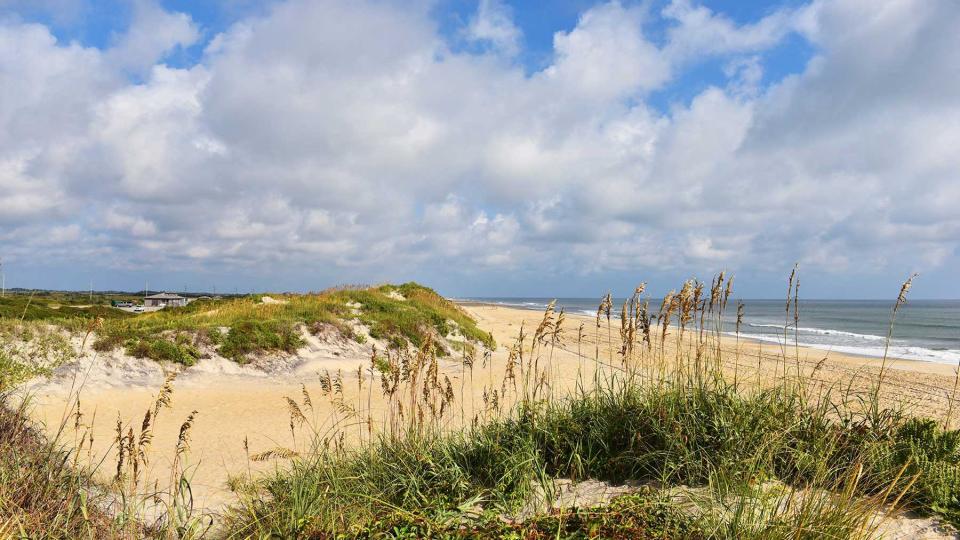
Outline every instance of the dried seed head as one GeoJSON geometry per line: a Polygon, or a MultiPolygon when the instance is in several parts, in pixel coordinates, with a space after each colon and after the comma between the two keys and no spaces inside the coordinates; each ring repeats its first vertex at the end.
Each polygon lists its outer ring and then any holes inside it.
{"type": "Polygon", "coordinates": [[[187,450],[189,446],[189,433],[192,427],[196,415],[199,411],[193,410],[188,416],[180,428],[176,448],[176,454],[179,456],[187,450]]]}
{"type": "Polygon", "coordinates": [[[285,397],[291,422],[295,421],[301,425],[306,422],[306,418],[302,411],[294,400],[289,397],[285,397]]]}
{"type": "Polygon", "coordinates": [[[324,370],[324,373],[319,375],[319,379],[321,390],[322,395],[326,396],[331,394],[333,389],[331,377],[328,370],[324,370]]]}
{"type": "Polygon", "coordinates": [[[645,282],[641,282],[635,289],[634,294],[634,296],[638,297],[644,293],[646,287],[646,283],[645,282]]]}
{"type": "Polygon", "coordinates": [[[736,332],[739,333],[743,321],[744,311],[744,305],[742,301],[739,301],[737,306],[736,327],[736,332]]]}
{"type": "Polygon", "coordinates": [[[80,425],[81,425],[82,415],[80,405],[80,400],[78,397],[76,401],[76,406],[74,416],[75,421],[74,424],[75,431],[79,431],[80,425]]]}
{"type": "Polygon", "coordinates": [[[116,430],[115,443],[118,449],[118,456],[116,472],[116,478],[119,479],[122,477],[122,472],[125,459],[126,444],[125,443],[125,437],[123,433],[123,429],[122,420],[118,411],[116,426],[116,430]]]}
{"type": "Polygon", "coordinates": [[[730,276],[730,277],[727,281],[725,290],[724,295],[721,306],[721,311],[725,310],[728,301],[732,293],[733,288],[734,276],[730,276]]]}
{"type": "Polygon", "coordinates": [[[798,269],[798,265],[796,263],[790,274],[788,281],[788,292],[786,302],[786,312],[789,313],[790,309],[793,286],[794,280],[798,269]]]}
{"type": "Polygon", "coordinates": [[[312,405],[312,401],[311,397],[304,384],[301,382],[301,387],[302,395],[304,406],[312,410],[313,409],[312,405]]]}
{"type": "Polygon", "coordinates": [[[169,408],[173,391],[173,383],[176,377],[175,371],[167,374],[155,401],[153,409],[153,415],[154,419],[157,417],[161,408],[165,407],[169,408]]]}
{"type": "Polygon", "coordinates": [[[298,453],[290,449],[281,447],[277,447],[254,455],[249,458],[253,461],[260,462],[275,459],[289,459],[298,456],[298,453]]]}
{"type": "Polygon", "coordinates": [[[563,325],[565,321],[565,309],[562,307],[553,326],[553,330],[551,338],[552,343],[556,345],[560,344],[562,340],[563,325]]]}
{"type": "Polygon", "coordinates": [[[552,332],[553,324],[553,316],[556,300],[552,300],[547,306],[545,310],[541,321],[534,333],[534,343],[543,343],[547,336],[552,332]]]}
{"type": "Polygon", "coordinates": [[[905,303],[907,299],[907,295],[912,286],[912,280],[919,275],[916,273],[914,273],[902,284],[900,292],[897,299],[896,307],[898,308],[905,303]]]}
{"type": "Polygon", "coordinates": [[[711,286],[709,304],[709,311],[712,313],[715,307],[720,307],[722,288],[725,275],[722,270],[714,279],[711,286]]]}
{"type": "Polygon", "coordinates": [[[342,373],[340,369],[338,369],[336,377],[333,381],[333,389],[335,394],[342,395],[343,388],[342,379],[342,373]]]}
{"type": "MultiPolygon", "coordinates": [[[[148,446],[152,440],[151,419],[151,411],[147,410],[141,425],[140,436],[139,435],[138,445],[141,455],[143,455],[146,447],[148,446]]],[[[144,463],[146,461],[144,455],[144,463]]]]}

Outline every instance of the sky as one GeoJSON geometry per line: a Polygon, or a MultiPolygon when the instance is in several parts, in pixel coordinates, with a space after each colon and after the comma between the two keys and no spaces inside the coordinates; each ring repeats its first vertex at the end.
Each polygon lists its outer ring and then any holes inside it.
{"type": "Polygon", "coordinates": [[[792,265],[800,266],[801,295],[810,298],[894,298],[907,275],[919,272],[913,291],[916,298],[960,298],[960,4],[955,0],[668,1],[346,0],[0,0],[0,256],[8,287],[139,289],[246,291],[310,291],[337,285],[417,280],[451,296],[587,296],[627,292],[642,281],[657,295],[694,276],[706,281],[722,269],[735,275],[737,294],[746,298],[783,298],[792,265]]]}

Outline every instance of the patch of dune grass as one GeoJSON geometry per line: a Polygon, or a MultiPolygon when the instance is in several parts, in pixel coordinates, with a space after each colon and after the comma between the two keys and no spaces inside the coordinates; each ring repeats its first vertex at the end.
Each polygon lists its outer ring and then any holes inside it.
{"type": "Polygon", "coordinates": [[[157,361],[164,361],[176,363],[191,367],[200,357],[200,352],[190,344],[170,340],[163,338],[138,338],[130,341],[125,352],[135,357],[151,359],[157,361]]]}
{"type": "Polygon", "coordinates": [[[222,355],[242,363],[250,353],[268,351],[282,351],[290,353],[295,352],[303,343],[302,339],[291,325],[272,321],[241,321],[230,328],[227,334],[221,339],[219,351],[222,355]]]}
{"type": "Polygon", "coordinates": [[[422,538],[471,539],[501,538],[508,539],[538,539],[559,538],[570,540],[604,539],[645,540],[676,538],[696,540],[714,537],[708,528],[700,526],[668,502],[650,490],[639,493],[621,496],[603,505],[570,508],[533,516],[523,521],[507,521],[494,514],[484,514],[464,522],[456,511],[431,519],[398,511],[379,518],[364,529],[342,534],[344,538],[366,538],[418,539],[422,538]]]}
{"type": "Polygon", "coordinates": [[[8,394],[0,389],[0,537],[19,538],[111,538],[111,518],[98,507],[95,485],[89,476],[75,467],[71,454],[44,438],[28,420],[25,403],[12,403],[8,394]]]}
{"type": "Polygon", "coordinates": [[[210,530],[212,517],[196,511],[192,495],[189,468],[185,462],[189,449],[190,434],[196,412],[190,413],[180,426],[172,462],[163,466],[170,472],[170,485],[155,482],[146,485],[144,473],[158,415],[170,406],[173,392],[172,376],[167,379],[141,421],[135,420],[125,424],[118,418],[116,435],[111,448],[120,448],[114,464],[106,464],[109,454],[97,455],[93,453],[94,436],[90,418],[80,412],[79,391],[72,393],[59,424],[43,426],[32,419],[30,396],[0,384],[0,538],[45,539],[129,539],[138,538],[191,540],[205,537],[210,530]]]}
{"type": "Polygon", "coordinates": [[[38,295],[20,294],[8,294],[0,299],[0,319],[35,321],[65,322],[77,319],[111,318],[120,319],[130,317],[129,313],[109,307],[109,300],[104,300],[105,297],[95,297],[93,301],[84,302],[85,296],[46,293],[38,295]]]}
{"type": "Polygon", "coordinates": [[[66,333],[55,327],[41,322],[2,319],[0,323],[0,388],[12,386],[36,376],[49,374],[51,370],[74,356],[75,352],[66,333]]]}
{"type": "MultiPolygon", "coordinates": [[[[730,385],[648,387],[629,382],[579,395],[570,401],[520,406],[510,418],[456,433],[383,437],[360,451],[343,454],[319,452],[271,478],[242,511],[238,531],[289,536],[321,537],[338,530],[364,537],[389,523],[401,530],[453,535],[466,523],[467,537],[481,537],[493,529],[505,533],[541,528],[544,520],[491,528],[491,516],[516,512],[537,484],[555,478],[594,479],[705,489],[714,501],[727,500],[726,515],[710,507],[702,509],[706,519],[721,520],[709,526],[691,514],[682,519],[674,507],[663,511],[675,513],[671,530],[716,537],[711,531],[727,529],[718,537],[741,538],[851,538],[869,534],[866,514],[895,499],[923,513],[940,513],[955,523],[960,507],[960,469],[956,447],[958,432],[941,430],[934,422],[893,416],[881,425],[851,413],[837,421],[824,409],[805,407],[798,395],[776,389],[744,397],[730,385]],[[791,498],[802,499],[803,490],[843,493],[826,503],[809,498],[809,515],[787,515],[778,507],[791,498]],[[785,486],[782,493],[765,502],[750,488],[773,482],[785,486]],[[749,513],[764,513],[769,521],[758,523],[749,513]],[[729,498],[748,487],[751,494],[738,500],[729,498]],[[488,517],[468,518],[467,509],[488,517]]],[[[564,526],[551,517],[556,532],[578,521],[586,528],[592,519],[605,521],[605,530],[625,538],[637,531],[635,523],[620,523],[625,509],[614,507],[601,510],[586,521],[575,513],[564,526]]],[[[584,538],[588,530],[576,529],[584,538]]]]}
{"type": "Polygon", "coordinates": [[[479,329],[474,321],[461,309],[432,290],[414,283],[357,289],[339,289],[313,294],[273,295],[277,303],[263,303],[260,296],[210,300],[197,300],[184,307],[170,308],[129,318],[103,320],[93,347],[102,351],[123,347],[136,356],[157,358],[169,353],[178,358],[183,356],[167,346],[156,344],[161,340],[170,340],[169,335],[186,332],[205,335],[223,356],[244,363],[253,353],[294,352],[302,343],[296,328],[302,324],[309,329],[328,324],[337,329],[344,337],[357,340],[349,321],[354,320],[369,327],[371,336],[386,341],[396,348],[421,345],[428,335],[452,336],[456,332],[459,337],[491,347],[495,345],[490,334],[479,329]]]}

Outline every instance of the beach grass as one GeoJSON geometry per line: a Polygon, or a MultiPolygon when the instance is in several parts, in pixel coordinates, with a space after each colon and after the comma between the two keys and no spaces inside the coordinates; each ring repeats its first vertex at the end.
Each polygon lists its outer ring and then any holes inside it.
{"type": "Polygon", "coordinates": [[[55,367],[76,357],[76,352],[67,335],[55,327],[40,321],[27,321],[0,319],[0,389],[9,388],[28,379],[41,375],[49,375],[55,367]]]}
{"type": "MultiPolygon", "coordinates": [[[[186,462],[194,414],[183,420],[168,487],[143,485],[144,449],[152,444],[152,425],[174,397],[169,379],[139,425],[118,425],[114,446],[120,450],[113,483],[93,488],[93,471],[77,466],[85,435],[82,418],[65,417],[58,439],[47,443],[28,427],[26,408],[6,403],[1,421],[25,427],[0,431],[0,477],[10,489],[0,492],[0,518],[10,535],[34,526],[46,537],[167,538],[871,538],[881,534],[886,517],[908,510],[960,524],[960,431],[947,429],[945,419],[915,418],[881,400],[882,376],[872,390],[858,393],[841,386],[813,386],[785,345],[777,377],[753,383],[724,372],[720,322],[731,295],[732,283],[721,274],[708,285],[689,280],[653,314],[640,286],[619,310],[605,297],[590,328],[566,329],[565,314],[549,306],[536,327],[522,328],[508,350],[505,366],[483,391],[482,407],[468,412],[437,359],[450,354],[437,337],[460,333],[471,346],[460,349],[461,373],[489,367],[478,349],[496,344],[456,305],[416,284],[335,290],[313,295],[276,296],[270,304],[257,297],[195,302],[185,308],[96,323],[96,339],[114,339],[119,347],[134,338],[191,347],[196,336],[217,331],[215,342],[226,355],[240,359],[254,351],[295,349],[297,335],[282,332],[297,325],[331,325],[349,334],[349,319],[360,319],[373,337],[397,343],[370,358],[368,373],[387,409],[345,402],[341,376],[321,378],[323,395],[287,398],[291,425],[307,426],[311,436],[305,448],[277,448],[247,457],[252,461],[288,459],[272,473],[230,478],[239,501],[223,515],[207,516],[192,509],[186,462]],[[556,382],[556,350],[579,350],[579,377],[572,391],[561,391],[556,382]],[[618,486],[618,494],[579,504],[563,501],[562,490],[581,485],[618,486]],[[314,424],[310,412],[321,398],[335,404],[333,418],[314,424]],[[119,493],[122,504],[84,504],[89,493],[119,493]],[[27,461],[57,468],[29,475],[27,461]],[[37,493],[38,501],[24,501],[26,492],[37,493]]],[[[791,278],[791,299],[787,299],[784,336],[800,319],[791,278]]]]}
{"type": "MultiPolygon", "coordinates": [[[[332,534],[372,538],[387,523],[431,531],[439,537],[485,537],[494,521],[506,522],[502,531],[540,529],[542,522],[516,518],[537,492],[549,493],[558,479],[587,480],[642,486],[640,502],[670,515],[646,522],[642,536],[661,537],[666,533],[725,538],[866,538],[873,533],[875,514],[899,507],[940,514],[956,522],[960,489],[956,431],[943,431],[936,422],[887,415],[879,422],[867,415],[806,404],[800,394],[778,388],[747,395],[722,380],[674,381],[653,385],[613,377],[568,399],[521,403],[503,418],[447,433],[415,425],[397,435],[384,435],[356,451],[322,446],[262,482],[261,489],[246,493],[231,525],[238,536],[325,537],[332,534]]],[[[637,507],[613,505],[593,511],[618,536],[628,538],[635,521],[618,530],[619,514],[637,507]]]]}
{"type": "Polygon", "coordinates": [[[342,288],[310,294],[275,295],[268,304],[263,302],[263,295],[224,299],[197,300],[184,307],[170,308],[129,318],[102,320],[93,346],[101,352],[123,347],[134,356],[192,364],[198,356],[197,345],[211,343],[221,355],[243,363],[254,353],[294,352],[302,343],[298,330],[301,326],[315,331],[327,325],[349,339],[358,339],[349,321],[355,320],[369,328],[369,336],[387,341],[394,347],[419,346],[429,333],[445,337],[456,331],[467,340],[493,346],[492,336],[481,329],[457,306],[430,289],[414,283],[397,286],[342,288]]]}
{"type": "Polygon", "coordinates": [[[24,402],[15,403],[4,389],[0,394],[0,538],[81,538],[100,537],[102,533],[109,532],[112,518],[98,508],[91,494],[95,491],[91,475],[76,465],[73,452],[57,442],[48,441],[28,418],[28,405],[24,402]]]}

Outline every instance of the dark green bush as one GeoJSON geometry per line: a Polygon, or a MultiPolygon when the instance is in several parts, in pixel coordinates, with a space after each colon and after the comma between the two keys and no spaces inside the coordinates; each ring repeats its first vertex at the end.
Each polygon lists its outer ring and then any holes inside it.
{"type": "Polygon", "coordinates": [[[249,354],[262,351],[277,350],[293,353],[303,344],[303,340],[298,334],[292,324],[275,321],[258,321],[250,320],[235,324],[222,339],[219,350],[220,354],[241,363],[246,362],[249,354]]]}
{"type": "Polygon", "coordinates": [[[127,353],[138,358],[147,358],[158,361],[167,361],[181,364],[187,366],[192,366],[200,356],[199,351],[190,344],[176,343],[163,338],[143,338],[132,340],[127,347],[127,353]]]}

